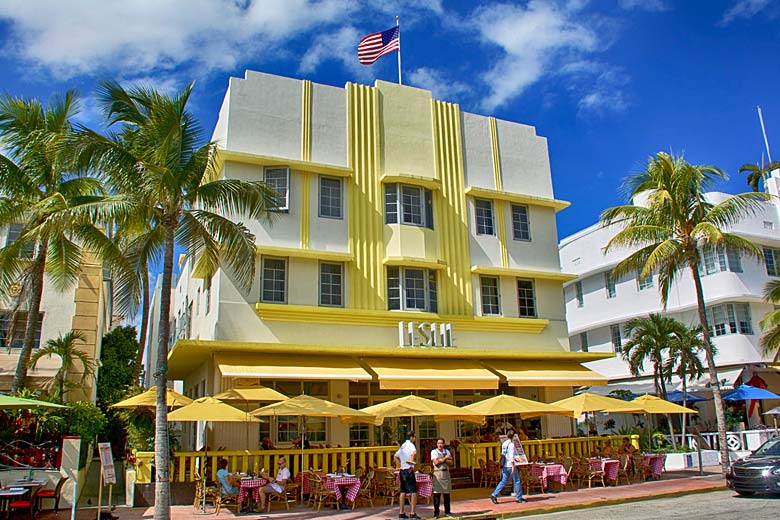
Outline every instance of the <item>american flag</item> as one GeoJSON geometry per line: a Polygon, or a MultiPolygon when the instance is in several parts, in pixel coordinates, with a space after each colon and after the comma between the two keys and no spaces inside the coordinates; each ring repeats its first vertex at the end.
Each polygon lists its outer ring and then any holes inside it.
{"type": "Polygon", "coordinates": [[[380,57],[394,51],[400,51],[400,32],[398,27],[394,27],[390,29],[368,35],[361,39],[358,45],[358,57],[361,64],[368,65],[372,64],[380,57]]]}

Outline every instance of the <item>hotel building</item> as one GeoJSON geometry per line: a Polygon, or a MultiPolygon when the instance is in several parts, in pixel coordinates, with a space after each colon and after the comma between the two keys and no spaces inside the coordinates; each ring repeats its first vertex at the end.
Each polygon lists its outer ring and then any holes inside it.
{"type": "MultiPolygon", "coordinates": [[[[764,259],[760,261],[727,249],[709,248],[701,251],[701,277],[712,339],[717,349],[716,361],[722,388],[729,389],[749,380],[754,376],[762,378],[773,392],[780,392],[780,375],[763,354],[759,342],[761,335],[759,321],[774,307],[763,300],[765,283],[780,276],[780,222],[778,203],[777,178],[768,180],[772,200],[762,204],[760,211],[736,224],[730,231],[753,241],[763,249],[764,259]]],[[[617,231],[616,226],[604,228],[597,224],[561,240],[560,255],[563,269],[578,276],[563,285],[571,350],[582,352],[616,353],[627,339],[624,325],[628,320],[654,313],[663,313],[691,326],[699,323],[693,277],[684,271],[670,291],[667,309],[662,308],[658,287],[658,274],[642,279],[635,275],[615,279],[611,274],[612,269],[631,252],[627,249],[604,252],[604,248],[617,231]]],[[[647,362],[641,378],[631,376],[627,363],[619,355],[586,364],[610,379],[608,387],[591,389],[599,393],[607,393],[613,390],[629,390],[635,394],[654,393],[651,363],[647,362]]],[[[700,419],[704,425],[714,427],[715,421],[711,406],[700,406],[700,419]]],[[[689,389],[706,391],[710,378],[706,376],[702,380],[689,384],[689,389]]],[[[721,202],[731,195],[713,192],[705,196],[713,203],[721,202]]],[[[751,425],[759,422],[759,407],[755,407],[750,419],[751,425]]],[[[675,377],[668,389],[681,389],[680,381],[675,377]]],[[[764,401],[767,409],[777,404],[772,401],[764,401]]]]}
{"type": "MultiPolygon", "coordinates": [[[[212,138],[219,143],[223,177],[264,182],[280,194],[270,221],[243,221],[257,238],[256,278],[251,289],[238,288],[225,270],[206,280],[193,278],[191,261],[181,263],[171,311],[170,379],[183,380],[184,392],[192,398],[214,394],[240,383],[260,383],[292,396],[304,393],[358,408],[410,393],[462,405],[503,392],[548,402],[572,395],[572,387],[606,380],[580,363],[613,356],[613,352],[570,352],[561,285],[574,277],[560,271],[555,214],[569,205],[554,198],[546,140],[530,126],[463,112],[458,105],[433,99],[430,91],[377,80],[374,87],[348,83],[343,88],[250,71],[242,78],[231,78],[212,138]]],[[[346,446],[394,443],[403,426],[396,420],[375,428],[309,417],[304,425],[310,442],[346,446]]],[[[301,420],[281,417],[259,426],[217,425],[210,431],[208,445],[255,449],[262,436],[282,446],[298,436],[301,420]]],[[[430,420],[414,421],[421,440],[443,435],[449,439],[470,437],[474,425],[430,420]]],[[[524,424],[539,436],[570,435],[571,420],[550,417],[524,424]]],[[[185,448],[194,441],[194,434],[183,442],[185,448]]]]}

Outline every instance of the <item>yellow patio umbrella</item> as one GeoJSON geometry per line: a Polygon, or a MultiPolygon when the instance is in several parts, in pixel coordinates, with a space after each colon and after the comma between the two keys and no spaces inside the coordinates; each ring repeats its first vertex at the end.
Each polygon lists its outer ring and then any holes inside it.
{"type": "Polygon", "coordinates": [[[524,418],[538,417],[544,415],[561,415],[570,417],[574,417],[574,411],[553,405],[513,396],[501,394],[482,401],[476,402],[462,407],[462,409],[475,413],[485,415],[509,415],[516,414],[524,418]]]}
{"type": "MultiPolygon", "coordinates": [[[[283,416],[310,417],[322,417],[339,418],[343,423],[358,422],[381,424],[381,419],[378,423],[376,417],[340,404],[306,395],[299,396],[265,406],[250,412],[252,416],[260,417],[283,416]]],[[[301,470],[304,470],[305,428],[305,420],[300,437],[301,451],[301,470]]],[[[301,497],[303,501],[303,486],[301,486],[301,497]]]]}
{"type": "MultiPolygon", "coordinates": [[[[236,405],[241,404],[243,409],[248,412],[255,407],[254,403],[283,401],[289,398],[285,395],[273,389],[258,385],[238,385],[214,396],[216,399],[236,405]]],[[[247,424],[246,437],[247,449],[249,449],[250,424],[247,424]]]]}
{"type": "Polygon", "coordinates": [[[698,411],[673,403],[652,395],[645,395],[636,398],[629,402],[630,404],[640,406],[643,412],[647,414],[697,413],[698,411]]]}
{"type": "Polygon", "coordinates": [[[436,401],[413,395],[408,395],[361,409],[361,411],[382,419],[396,417],[434,416],[435,421],[459,420],[480,423],[484,422],[485,414],[471,411],[449,404],[436,401]]]}
{"type": "Polygon", "coordinates": [[[204,421],[204,462],[202,467],[203,471],[203,510],[205,514],[206,500],[206,487],[207,476],[205,473],[205,461],[207,458],[207,446],[205,430],[207,422],[260,422],[256,418],[241,410],[212,397],[207,396],[195,400],[191,403],[169,413],[167,421],[191,422],[204,421]]]}
{"type": "MultiPolygon", "coordinates": [[[[157,403],[157,387],[153,386],[147,391],[111,405],[111,408],[135,409],[140,408],[155,408],[157,403]]],[[[192,403],[193,400],[167,387],[166,392],[166,400],[168,408],[179,408],[192,403]]]]}

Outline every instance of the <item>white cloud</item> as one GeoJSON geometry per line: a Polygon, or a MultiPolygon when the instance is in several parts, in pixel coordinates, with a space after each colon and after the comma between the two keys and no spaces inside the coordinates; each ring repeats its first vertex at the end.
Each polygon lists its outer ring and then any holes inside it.
{"type": "Polygon", "coordinates": [[[198,70],[225,70],[233,68],[247,56],[272,56],[282,42],[297,37],[314,27],[324,27],[342,20],[357,8],[354,0],[268,0],[248,2],[233,0],[134,0],[130,2],[107,2],[103,0],[40,1],[6,0],[0,4],[0,18],[10,22],[9,44],[5,51],[16,54],[25,64],[40,68],[61,79],[87,74],[122,71],[126,76],[147,75],[173,69],[185,63],[198,70]]]}
{"type": "Polygon", "coordinates": [[[622,8],[628,10],[642,10],[652,12],[662,12],[668,10],[669,7],[664,0],[619,0],[618,4],[622,8]]]}
{"type": "Polygon", "coordinates": [[[440,71],[431,68],[423,67],[412,71],[408,75],[410,85],[429,90],[433,93],[433,98],[449,102],[457,102],[460,96],[470,93],[471,89],[466,83],[455,81],[448,78],[440,71]]]}
{"type": "Polygon", "coordinates": [[[338,61],[359,81],[368,82],[372,80],[374,76],[370,66],[361,65],[357,59],[357,43],[363,34],[353,27],[344,27],[333,33],[322,34],[315,38],[313,42],[300,61],[298,72],[302,74],[309,74],[314,72],[319,66],[327,61],[338,61]]]}
{"type": "Polygon", "coordinates": [[[720,25],[727,25],[735,20],[739,18],[749,19],[758,14],[770,5],[770,0],[737,0],[724,14],[720,21],[720,25]]]}
{"type": "Polygon", "coordinates": [[[490,88],[490,93],[482,102],[484,109],[492,110],[517,96],[551,70],[554,64],[560,66],[576,60],[576,56],[593,52],[599,47],[599,41],[590,23],[576,10],[565,9],[549,1],[531,0],[526,7],[504,4],[499,4],[477,9],[473,17],[482,40],[499,48],[504,54],[496,58],[494,66],[481,77],[490,88]]]}

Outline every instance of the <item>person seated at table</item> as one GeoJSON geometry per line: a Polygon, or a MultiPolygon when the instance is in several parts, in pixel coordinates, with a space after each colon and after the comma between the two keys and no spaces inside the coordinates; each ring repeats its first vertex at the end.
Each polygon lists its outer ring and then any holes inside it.
{"type": "Polygon", "coordinates": [[[261,444],[260,446],[262,450],[271,450],[275,449],[275,447],[273,443],[269,437],[265,437],[261,440],[261,444]]]}
{"type": "Polygon", "coordinates": [[[606,458],[613,458],[614,456],[614,451],[611,445],[612,444],[607,444],[602,448],[601,453],[601,457],[606,458]]]}
{"type": "Polygon", "coordinates": [[[230,495],[234,495],[238,494],[238,479],[227,470],[228,463],[227,459],[219,458],[218,465],[217,477],[221,485],[223,494],[230,495]]]}
{"type": "Polygon", "coordinates": [[[264,510],[266,506],[267,495],[272,493],[279,494],[283,492],[287,482],[290,478],[290,472],[287,466],[285,457],[281,456],[277,461],[278,469],[275,477],[267,477],[269,483],[259,489],[260,511],[264,510]]]}
{"type": "Polygon", "coordinates": [[[620,449],[622,453],[629,454],[627,455],[632,455],[636,451],[636,447],[633,445],[628,437],[624,437],[622,441],[622,444],[620,449]]]}

